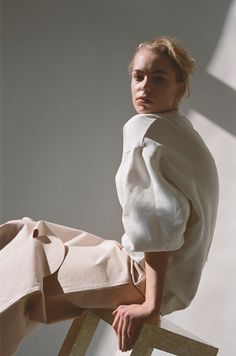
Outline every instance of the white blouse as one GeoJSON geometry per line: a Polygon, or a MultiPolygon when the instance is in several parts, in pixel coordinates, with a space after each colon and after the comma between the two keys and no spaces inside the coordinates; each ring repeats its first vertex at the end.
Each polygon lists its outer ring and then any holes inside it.
{"type": "Polygon", "coordinates": [[[123,210],[122,219],[125,232],[122,238],[122,244],[132,258],[143,265],[145,251],[172,251],[169,258],[163,302],[161,311],[162,315],[167,314],[175,310],[182,309],[189,305],[195,294],[200,280],[202,269],[206,261],[213,235],[216,218],[218,202],[218,178],[214,159],[201,138],[193,128],[190,122],[176,111],[166,113],[156,114],[139,114],[134,116],[124,125],[123,132],[124,139],[122,160],[116,176],[116,185],[118,197],[123,210]]]}

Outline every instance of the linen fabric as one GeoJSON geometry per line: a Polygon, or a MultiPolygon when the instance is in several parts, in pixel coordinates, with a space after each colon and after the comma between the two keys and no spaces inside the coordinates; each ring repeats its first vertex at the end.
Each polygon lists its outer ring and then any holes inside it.
{"type": "Polygon", "coordinates": [[[106,240],[84,231],[42,220],[37,222],[29,218],[22,219],[9,221],[0,226],[0,284],[1,288],[0,299],[0,355],[5,356],[11,355],[16,351],[24,337],[40,322],[45,323],[50,323],[77,317],[87,308],[104,308],[113,309],[122,304],[140,303],[144,302],[145,278],[145,272],[135,261],[131,260],[126,251],[118,241],[106,240]]]}
{"type": "Polygon", "coordinates": [[[163,315],[188,306],[196,293],[199,283],[203,267],[206,262],[214,231],[218,204],[218,194],[219,186],[216,166],[213,158],[207,147],[190,122],[176,111],[159,114],[140,114],[133,116],[123,127],[123,153],[121,163],[116,176],[116,183],[117,191],[122,210],[122,219],[125,232],[122,238],[122,244],[132,258],[142,265],[144,261],[144,251],[171,251],[169,259],[163,299],[161,313],[163,315]]]}

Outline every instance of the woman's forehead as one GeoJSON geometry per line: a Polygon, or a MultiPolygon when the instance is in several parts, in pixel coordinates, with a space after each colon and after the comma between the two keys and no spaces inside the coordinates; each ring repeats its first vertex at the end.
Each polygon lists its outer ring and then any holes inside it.
{"type": "Polygon", "coordinates": [[[167,56],[164,55],[150,50],[142,49],[135,54],[133,65],[133,71],[142,71],[161,72],[165,72],[174,71],[173,65],[171,63],[167,56]]]}

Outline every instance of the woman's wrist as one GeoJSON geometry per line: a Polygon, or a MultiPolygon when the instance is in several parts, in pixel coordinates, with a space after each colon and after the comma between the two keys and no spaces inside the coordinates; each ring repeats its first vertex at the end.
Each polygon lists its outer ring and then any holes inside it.
{"type": "Polygon", "coordinates": [[[156,303],[154,301],[146,300],[143,303],[143,305],[147,311],[150,315],[151,316],[156,316],[160,314],[160,306],[156,303]]]}

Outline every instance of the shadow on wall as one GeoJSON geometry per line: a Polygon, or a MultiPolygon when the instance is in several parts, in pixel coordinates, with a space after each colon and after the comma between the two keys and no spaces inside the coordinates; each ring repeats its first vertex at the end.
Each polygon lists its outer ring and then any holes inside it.
{"type": "MultiPolygon", "coordinates": [[[[203,115],[217,124],[230,133],[236,136],[236,123],[235,119],[236,105],[236,97],[235,93],[236,81],[236,70],[235,66],[236,54],[236,50],[234,45],[236,29],[236,1],[234,0],[229,7],[222,25],[221,32],[217,34],[219,37],[215,43],[215,49],[211,48],[211,52],[204,58],[204,62],[198,72],[197,77],[194,82],[194,92],[193,109],[195,109],[203,115]]],[[[208,34],[207,31],[204,36],[207,44],[208,42],[208,34]]]]}

